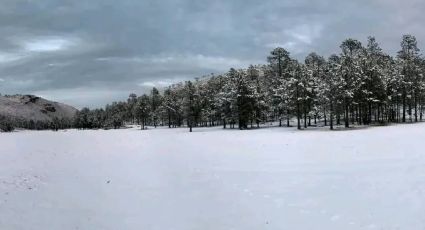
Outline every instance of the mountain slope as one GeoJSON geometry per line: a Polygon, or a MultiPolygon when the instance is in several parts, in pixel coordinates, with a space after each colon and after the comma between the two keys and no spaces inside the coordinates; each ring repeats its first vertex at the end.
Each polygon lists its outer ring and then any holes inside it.
{"type": "Polygon", "coordinates": [[[56,117],[60,119],[64,118],[67,119],[72,119],[77,111],[74,107],[64,104],[47,100],[33,95],[15,95],[11,96],[0,96],[0,115],[15,119],[27,121],[33,120],[34,121],[41,121],[45,122],[52,121],[56,117]]]}

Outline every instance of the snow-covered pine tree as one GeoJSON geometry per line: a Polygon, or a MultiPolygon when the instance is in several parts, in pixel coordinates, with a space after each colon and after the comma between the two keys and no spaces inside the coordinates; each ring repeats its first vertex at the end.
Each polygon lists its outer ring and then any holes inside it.
{"type": "Polygon", "coordinates": [[[307,102],[308,103],[309,119],[309,126],[311,123],[311,116],[315,117],[314,118],[314,124],[318,123],[317,122],[317,118],[321,112],[325,118],[326,114],[324,112],[324,108],[321,108],[320,99],[324,99],[318,97],[318,91],[319,85],[323,78],[324,71],[324,67],[326,63],[325,59],[317,54],[313,52],[308,55],[305,60],[305,63],[309,80],[309,98],[307,102]]]}
{"type": "Polygon", "coordinates": [[[415,121],[417,121],[417,106],[418,90],[420,75],[420,59],[419,50],[415,36],[409,35],[404,35],[402,39],[401,45],[401,49],[398,53],[398,58],[401,70],[401,74],[399,77],[403,80],[401,81],[402,93],[402,122],[406,122],[406,109],[409,116],[410,120],[412,120],[412,109],[413,103],[415,108],[415,121]]]}
{"type": "Polygon", "coordinates": [[[288,69],[291,61],[289,52],[282,48],[278,47],[273,50],[267,58],[269,63],[267,71],[268,85],[268,91],[270,106],[272,110],[273,114],[272,113],[273,120],[278,119],[279,121],[279,126],[282,126],[282,119],[284,115],[287,111],[285,108],[283,98],[280,94],[289,77],[288,69]]]}
{"type": "Polygon", "coordinates": [[[160,108],[162,101],[162,97],[159,91],[156,87],[153,87],[151,91],[150,98],[150,103],[151,109],[150,107],[151,115],[151,119],[154,127],[156,128],[158,124],[158,119],[160,116],[160,108]]]}
{"type": "Polygon", "coordinates": [[[189,126],[189,131],[192,132],[193,127],[194,123],[195,105],[196,101],[195,100],[196,95],[196,91],[195,87],[191,81],[186,81],[185,86],[185,98],[184,109],[188,128],[189,126]]]}
{"type": "Polygon", "coordinates": [[[343,102],[344,106],[344,117],[345,127],[348,128],[349,126],[349,113],[354,101],[354,95],[358,87],[361,83],[361,76],[362,74],[360,66],[361,56],[363,48],[359,40],[352,39],[348,39],[343,41],[340,47],[342,51],[341,56],[341,65],[342,69],[341,74],[342,79],[341,83],[344,90],[343,102]]]}
{"type": "Polygon", "coordinates": [[[148,95],[144,94],[143,95],[137,98],[137,100],[136,104],[134,108],[134,113],[136,118],[141,125],[141,129],[144,130],[145,128],[145,126],[150,115],[151,107],[151,101],[148,95]]]}

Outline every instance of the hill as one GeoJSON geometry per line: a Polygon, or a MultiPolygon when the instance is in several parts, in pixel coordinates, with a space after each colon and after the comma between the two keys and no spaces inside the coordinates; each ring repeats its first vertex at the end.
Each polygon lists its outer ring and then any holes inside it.
{"type": "Polygon", "coordinates": [[[71,106],[64,104],[47,100],[43,98],[37,96],[31,95],[15,95],[9,96],[0,96],[0,115],[7,117],[14,120],[26,121],[43,122],[50,122],[57,118],[61,120],[64,119],[72,119],[75,114],[78,110],[71,106]]]}

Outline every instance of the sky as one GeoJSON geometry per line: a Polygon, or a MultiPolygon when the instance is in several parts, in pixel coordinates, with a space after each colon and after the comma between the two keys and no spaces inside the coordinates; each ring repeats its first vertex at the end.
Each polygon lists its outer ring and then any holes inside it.
{"type": "Polygon", "coordinates": [[[264,64],[270,51],[277,46],[287,49],[293,58],[303,61],[305,56],[313,51],[326,57],[334,53],[338,54],[341,42],[347,38],[355,38],[365,43],[367,36],[374,36],[387,53],[395,55],[399,48],[402,34],[416,35],[420,49],[425,39],[424,23],[425,19],[425,1],[419,0],[261,0],[91,0],[1,0],[0,7],[0,94],[33,94],[79,107],[103,107],[106,103],[126,99],[130,93],[142,94],[149,92],[152,87],[164,88],[170,84],[216,73],[223,73],[232,68],[245,68],[251,64],[264,64]]]}

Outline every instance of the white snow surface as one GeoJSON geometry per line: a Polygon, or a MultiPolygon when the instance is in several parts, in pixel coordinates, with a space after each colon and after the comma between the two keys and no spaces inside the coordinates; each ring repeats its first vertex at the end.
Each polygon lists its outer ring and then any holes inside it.
{"type": "Polygon", "coordinates": [[[286,229],[291,230],[304,229],[349,230],[354,229],[425,230],[425,124],[415,124],[332,132],[323,130],[297,131],[292,128],[273,128],[243,131],[214,128],[196,129],[190,134],[187,129],[173,129],[161,128],[142,131],[135,129],[84,131],[72,130],[55,132],[49,131],[22,131],[8,134],[0,132],[0,229],[11,230],[67,229],[108,230],[157,230],[286,229]]]}

